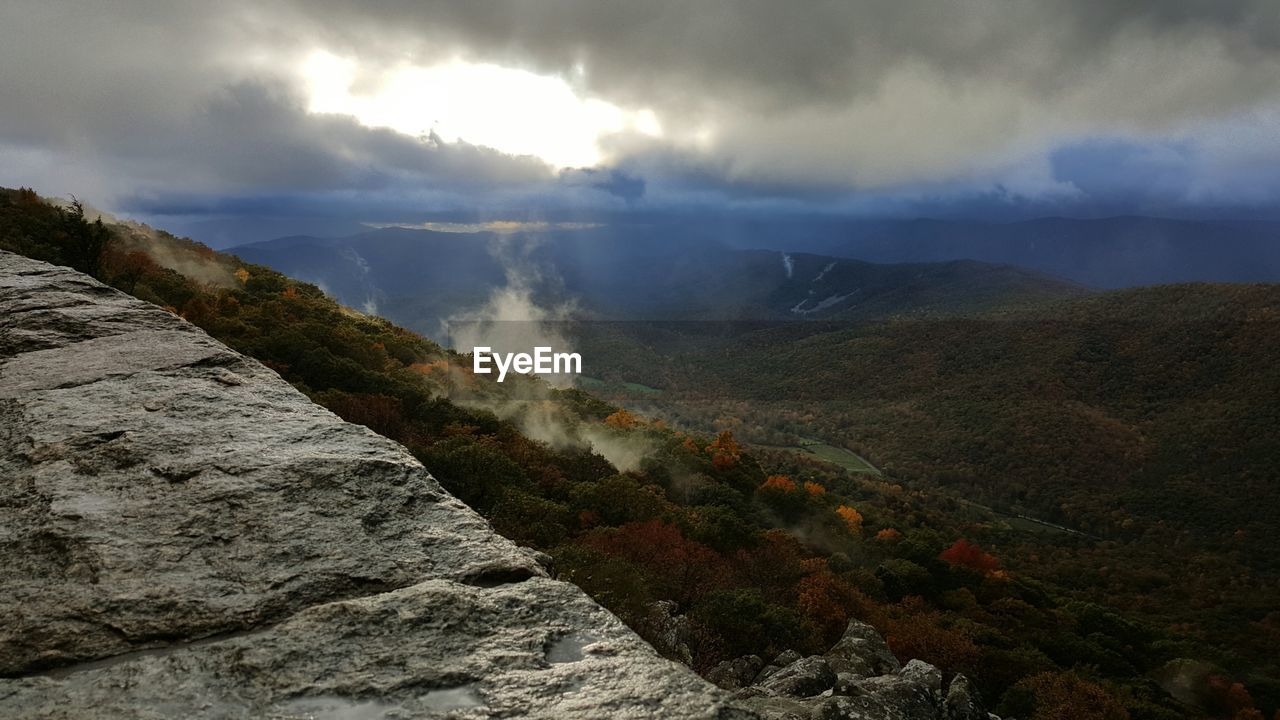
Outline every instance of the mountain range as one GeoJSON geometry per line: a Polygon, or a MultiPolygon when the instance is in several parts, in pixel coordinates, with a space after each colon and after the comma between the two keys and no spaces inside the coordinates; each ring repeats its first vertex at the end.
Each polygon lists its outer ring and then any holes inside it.
{"type": "Polygon", "coordinates": [[[345,304],[380,312],[419,331],[438,336],[441,321],[483,308],[500,287],[515,288],[530,305],[552,310],[555,317],[668,320],[673,319],[861,319],[902,315],[952,315],[1020,302],[1078,296],[1090,291],[1182,282],[1268,282],[1280,280],[1280,223],[1209,221],[1123,216],[1097,219],[1043,218],[1007,224],[960,220],[743,220],[593,224],[580,228],[507,233],[438,231],[390,226],[338,237],[298,235],[235,246],[229,252],[319,285],[345,304]]]}
{"type": "Polygon", "coordinates": [[[845,320],[897,316],[948,316],[1012,303],[1079,296],[1089,291],[1082,285],[1033,270],[969,260],[883,264],[813,253],[736,249],[712,240],[633,238],[632,231],[578,230],[533,234],[457,233],[388,228],[342,238],[296,236],[236,247],[227,252],[315,284],[350,306],[376,311],[421,332],[436,335],[441,322],[476,312],[495,319],[526,319],[529,308],[540,308],[539,317],[616,320],[845,320]],[[485,308],[499,290],[515,295],[525,307],[485,308]]]}
{"type": "Polygon", "coordinates": [[[1280,280],[1280,222],[1213,222],[1137,216],[1119,216],[1095,219],[1048,217],[1010,223],[923,219],[843,224],[828,232],[778,234],[780,249],[805,250],[882,262],[929,262],[961,258],[1012,264],[1068,278],[1091,287],[1107,289],[1184,282],[1255,282],[1280,280]]]}

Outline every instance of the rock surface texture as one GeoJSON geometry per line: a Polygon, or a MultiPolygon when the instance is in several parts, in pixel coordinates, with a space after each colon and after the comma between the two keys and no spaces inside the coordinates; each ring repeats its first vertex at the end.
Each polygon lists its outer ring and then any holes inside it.
{"type": "Polygon", "coordinates": [[[270,370],[216,342],[191,324],[76,273],[0,251],[0,673],[0,718],[399,718],[422,717],[673,718],[752,717],[728,704],[726,694],[658,654],[575,587],[549,578],[534,556],[493,533],[485,521],[450,495],[400,446],[315,405],[270,370]]]}
{"type": "Polygon", "coordinates": [[[783,653],[760,671],[752,684],[742,688],[741,672],[744,667],[759,663],[753,655],[724,663],[707,675],[727,689],[738,689],[734,697],[744,706],[771,720],[1000,720],[984,709],[977,691],[963,675],[956,675],[944,688],[942,672],[931,665],[915,659],[901,666],[878,633],[870,625],[852,620],[840,641],[825,655],[802,657],[792,651],[783,653]]]}

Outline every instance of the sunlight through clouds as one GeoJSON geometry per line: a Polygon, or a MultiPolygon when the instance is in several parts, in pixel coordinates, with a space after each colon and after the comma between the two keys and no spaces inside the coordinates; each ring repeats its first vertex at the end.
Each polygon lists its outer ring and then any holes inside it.
{"type": "Polygon", "coordinates": [[[353,90],[360,67],[357,61],[318,50],[309,56],[302,69],[307,88],[310,112],[352,115],[365,126],[389,128],[415,137],[435,133],[443,142],[463,141],[514,155],[534,155],[557,169],[597,166],[604,160],[598,143],[604,136],[626,132],[656,137],[663,135],[659,120],[651,110],[626,110],[603,100],[579,97],[564,79],[496,65],[455,61],[429,67],[401,66],[387,71],[368,92],[353,90]]]}

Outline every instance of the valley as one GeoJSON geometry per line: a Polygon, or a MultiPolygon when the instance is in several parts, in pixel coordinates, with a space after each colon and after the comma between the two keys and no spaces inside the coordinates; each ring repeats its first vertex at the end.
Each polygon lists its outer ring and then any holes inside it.
{"type": "MultiPolygon", "coordinates": [[[[894,653],[972,677],[1001,713],[1017,714],[1058,682],[1106,698],[1138,717],[1196,716],[1200,711],[1154,681],[1189,657],[1214,670],[1196,680],[1212,708],[1215,677],[1229,678],[1265,706],[1273,697],[1276,581],[1272,507],[1250,498],[1273,491],[1271,417],[1279,384],[1265,358],[1275,351],[1276,286],[1176,286],[1097,294],[1054,280],[1020,293],[1036,275],[966,264],[904,270],[850,263],[861,283],[880,278],[863,303],[831,308],[839,317],[773,319],[795,305],[779,253],[746,253],[730,266],[770,281],[754,294],[721,292],[748,282],[730,279],[702,298],[747,298],[748,320],[538,321],[531,324],[575,341],[592,391],[556,389],[521,374],[501,384],[470,373],[470,359],[374,316],[341,307],[317,287],[149,228],[111,225],[99,274],[257,359],[334,413],[404,444],[443,484],[513,541],[548,554],[561,577],[578,585],[666,655],[709,675],[740,657],[823,651],[854,617],[877,627],[894,653]],[[995,279],[996,293],[978,304],[943,301],[977,278],[995,279]],[[1212,493],[1215,512],[1194,511],[1212,493]]],[[[46,205],[30,191],[5,191],[0,204],[0,239],[6,249],[77,264],[75,238],[99,232],[75,215],[46,205]]],[[[791,273],[812,267],[811,283],[834,260],[793,255],[791,273]]]]}
{"type": "MultiPolygon", "coordinates": [[[[785,448],[856,474],[876,467],[891,481],[968,504],[997,531],[991,537],[1013,568],[1062,583],[1080,598],[1121,608],[1204,639],[1225,638],[1261,676],[1280,676],[1266,650],[1277,642],[1273,609],[1280,601],[1275,505],[1249,501],[1280,491],[1273,461],[1280,456],[1273,434],[1280,382],[1270,359],[1280,354],[1275,329],[1280,293],[1270,284],[1191,284],[1099,291],[1038,273],[968,261],[881,265],[799,252],[737,251],[711,243],[695,243],[673,256],[648,244],[643,255],[598,250],[592,262],[577,257],[589,234],[502,239],[504,251],[528,242],[522,265],[506,266],[503,283],[522,273],[548,283],[522,285],[528,307],[546,309],[536,326],[558,337],[572,338],[590,377],[583,386],[615,403],[683,429],[705,432],[727,431],[764,452],[785,448]],[[1195,581],[1180,584],[1162,567],[1195,567],[1195,581]]],[[[418,303],[388,303],[385,312],[418,328],[426,327],[418,303]]],[[[359,252],[387,241],[362,238],[335,242],[359,252]]],[[[490,279],[499,277],[503,255],[491,255],[490,279]]],[[[1270,273],[1266,252],[1258,250],[1257,271],[1270,273]]],[[[1015,242],[997,233],[989,247],[1015,242]]],[[[367,277],[377,278],[380,264],[372,262],[367,277]]]]}

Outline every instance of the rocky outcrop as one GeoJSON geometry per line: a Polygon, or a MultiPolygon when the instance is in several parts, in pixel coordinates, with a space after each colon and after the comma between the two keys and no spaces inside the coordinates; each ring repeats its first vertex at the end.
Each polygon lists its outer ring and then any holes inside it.
{"type": "Polygon", "coordinates": [[[270,370],[218,343],[185,321],[71,271],[0,252],[0,588],[0,713],[4,717],[335,717],[743,717],[720,691],[657,653],[575,587],[550,579],[533,554],[494,534],[485,521],[450,495],[400,446],[317,407],[270,370]]]}
{"type": "Polygon", "coordinates": [[[901,668],[899,661],[892,653],[879,633],[869,624],[854,620],[849,623],[842,637],[825,656],[832,667],[837,673],[847,673],[867,676],[888,674],[896,672],[901,668]]]}
{"type": "Polygon", "coordinates": [[[761,674],[764,664],[761,658],[755,655],[748,655],[719,663],[705,675],[706,679],[723,688],[733,690],[749,686],[761,674]]]}
{"type": "MultiPolygon", "coordinates": [[[[894,657],[881,637],[871,626],[855,620],[850,623],[841,640],[824,656],[801,657],[793,651],[784,652],[757,675],[753,684],[736,691],[735,699],[770,720],[1000,720],[985,710],[977,691],[963,675],[954,676],[944,690],[942,673],[935,667],[919,660],[911,660],[905,667],[894,657]]],[[[741,687],[739,669],[758,662],[759,658],[750,657],[722,664],[708,675],[728,690],[741,687]]]]}

